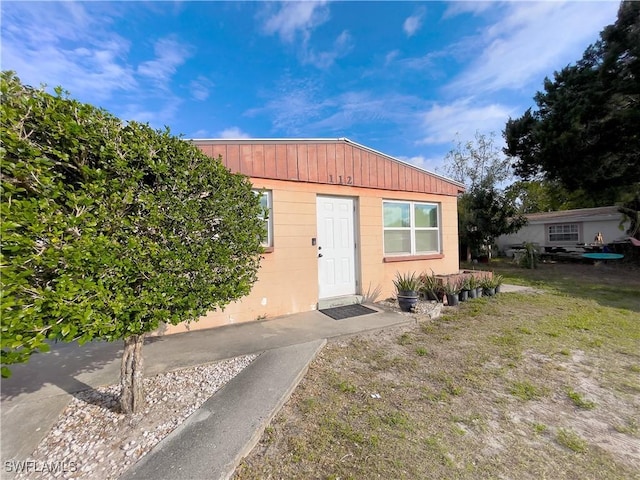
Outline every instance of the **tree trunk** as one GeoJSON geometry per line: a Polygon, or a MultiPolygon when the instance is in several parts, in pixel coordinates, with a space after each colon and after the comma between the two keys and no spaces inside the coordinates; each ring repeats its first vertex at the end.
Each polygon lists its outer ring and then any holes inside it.
{"type": "Polygon", "coordinates": [[[134,335],[124,339],[124,349],[122,358],[120,375],[121,393],[120,401],[121,411],[126,414],[136,413],[140,411],[145,402],[143,386],[143,363],[142,350],[144,339],[144,335],[134,335]]]}

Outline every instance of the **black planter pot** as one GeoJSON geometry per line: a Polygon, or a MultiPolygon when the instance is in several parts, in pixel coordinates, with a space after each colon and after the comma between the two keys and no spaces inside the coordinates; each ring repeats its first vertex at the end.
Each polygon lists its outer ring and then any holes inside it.
{"type": "Polygon", "coordinates": [[[470,291],[468,290],[462,290],[459,294],[459,300],[460,302],[464,302],[467,301],[469,294],[470,291]]]}
{"type": "Polygon", "coordinates": [[[501,285],[499,285],[495,287],[495,293],[497,294],[501,292],[501,285]]]}
{"type": "Polygon", "coordinates": [[[485,288],[483,291],[483,295],[488,296],[494,296],[496,292],[496,289],[494,288],[485,288]]]}
{"type": "Polygon", "coordinates": [[[477,290],[478,289],[474,288],[468,291],[468,297],[469,299],[473,299],[477,298],[477,290]]]}
{"type": "Polygon", "coordinates": [[[476,287],[476,297],[479,298],[483,296],[483,289],[482,287],[478,287],[477,289],[476,287]]]}
{"type": "Polygon", "coordinates": [[[447,298],[447,302],[449,306],[457,306],[459,303],[459,298],[458,294],[446,294],[447,298]]]}
{"type": "Polygon", "coordinates": [[[418,301],[419,297],[418,292],[412,291],[399,291],[397,297],[398,301],[401,311],[405,312],[409,312],[413,311],[418,301]]]}

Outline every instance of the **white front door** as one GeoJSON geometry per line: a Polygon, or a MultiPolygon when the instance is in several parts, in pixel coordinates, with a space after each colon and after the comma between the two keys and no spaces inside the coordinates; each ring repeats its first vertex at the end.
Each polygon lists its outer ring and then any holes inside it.
{"type": "Polygon", "coordinates": [[[317,196],[317,243],[319,282],[319,298],[327,298],[345,295],[351,295],[356,293],[355,243],[354,234],[354,202],[353,198],[335,197],[325,197],[317,196]]]}

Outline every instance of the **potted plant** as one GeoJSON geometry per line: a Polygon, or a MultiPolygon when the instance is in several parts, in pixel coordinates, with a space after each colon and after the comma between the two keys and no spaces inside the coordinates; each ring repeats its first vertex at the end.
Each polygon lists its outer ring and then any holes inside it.
{"type": "Polygon", "coordinates": [[[438,294],[440,288],[440,284],[432,270],[432,275],[422,274],[420,277],[420,284],[419,293],[427,300],[433,301],[431,300],[439,301],[438,294]]]}
{"type": "Polygon", "coordinates": [[[457,281],[447,281],[443,286],[447,299],[447,304],[450,306],[457,306],[459,302],[459,297],[460,287],[457,281]]]}
{"type": "Polygon", "coordinates": [[[498,275],[494,274],[493,281],[493,282],[495,286],[495,294],[500,293],[502,284],[504,283],[504,278],[502,275],[498,275]]]}
{"type": "Polygon", "coordinates": [[[474,299],[478,297],[478,290],[479,284],[478,279],[474,276],[476,275],[471,275],[467,280],[469,289],[468,296],[469,299],[474,299]]]}
{"type": "Polygon", "coordinates": [[[494,282],[491,278],[487,277],[486,277],[482,280],[481,284],[483,292],[483,295],[490,296],[494,296],[496,292],[495,291],[495,286],[494,282]]]}
{"type": "Polygon", "coordinates": [[[460,283],[459,301],[462,302],[466,301],[469,297],[469,294],[471,290],[470,281],[468,277],[463,279],[460,283]]]}
{"type": "Polygon", "coordinates": [[[403,312],[412,312],[419,298],[420,281],[415,272],[411,273],[401,274],[398,272],[394,281],[394,285],[397,291],[397,297],[400,308],[403,312]]]}

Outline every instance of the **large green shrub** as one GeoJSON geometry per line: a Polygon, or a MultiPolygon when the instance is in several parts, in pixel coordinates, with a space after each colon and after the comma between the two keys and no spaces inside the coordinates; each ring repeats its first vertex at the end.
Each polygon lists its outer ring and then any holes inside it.
{"type": "MultiPolygon", "coordinates": [[[[125,123],[105,111],[71,99],[58,88],[55,95],[23,85],[12,72],[3,72],[1,81],[2,233],[2,353],[3,375],[9,374],[5,365],[27,361],[31,353],[47,351],[49,340],[79,341],[125,339],[122,376],[140,375],[142,337],[164,322],[172,324],[197,319],[207,311],[220,308],[248,293],[256,279],[264,231],[259,202],[246,178],[229,172],[219,160],[210,159],[189,142],[137,122],[125,123]]],[[[137,408],[128,398],[125,412],[137,408]]]]}

